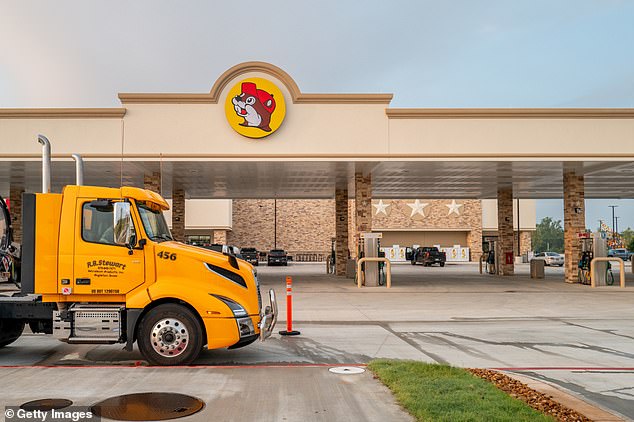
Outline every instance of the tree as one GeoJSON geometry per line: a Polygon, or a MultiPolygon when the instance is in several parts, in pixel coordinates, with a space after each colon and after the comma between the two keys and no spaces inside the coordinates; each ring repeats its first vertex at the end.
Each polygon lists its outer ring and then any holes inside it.
{"type": "Polygon", "coordinates": [[[533,237],[533,242],[534,250],[541,252],[547,251],[562,252],[564,251],[564,231],[562,225],[561,220],[554,220],[550,217],[544,217],[539,224],[537,224],[535,233],[533,237]]]}
{"type": "Polygon", "coordinates": [[[633,230],[629,227],[625,230],[624,230],[620,233],[623,239],[624,246],[628,247],[628,250],[632,251],[632,247],[634,239],[634,230],[633,230]]]}

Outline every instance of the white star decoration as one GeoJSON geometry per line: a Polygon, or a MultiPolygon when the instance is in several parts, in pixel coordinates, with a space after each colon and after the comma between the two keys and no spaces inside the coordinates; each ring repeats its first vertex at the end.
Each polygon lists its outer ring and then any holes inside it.
{"type": "Polygon", "coordinates": [[[387,208],[392,204],[384,204],[382,200],[379,200],[378,204],[373,204],[374,207],[376,207],[376,211],[375,215],[380,215],[378,214],[382,213],[387,216],[387,208]]]}
{"type": "Polygon", "coordinates": [[[409,203],[407,204],[412,210],[410,217],[414,217],[416,214],[420,214],[423,217],[425,217],[424,208],[429,204],[427,203],[421,203],[418,199],[413,203],[409,203]]]}
{"type": "Polygon", "coordinates": [[[462,205],[464,204],[457,204],[455,200],[452,200],[451,204],[445,204],[449,209],[448,215],[450,215],[453,213],[457,214],[455,215],[460,215],[460,207],[464,206],[462,205]]]}

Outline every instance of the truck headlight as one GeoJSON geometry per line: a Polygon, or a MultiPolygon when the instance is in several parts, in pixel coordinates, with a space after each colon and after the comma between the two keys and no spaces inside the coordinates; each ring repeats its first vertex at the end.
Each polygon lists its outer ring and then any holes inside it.
{"type": "Polygon", "coordinates": [[[241,305],[234,301],[226,297],[218,295],[211,295],[213,296],[220,300],[228,306],[236,318],[241,317],[245,317],[249,314],[247,312],[241,305]]]}
{"type": "Polygon", "coordinates": [[[236,320],[239,328],[240,336],[240,337],[244,337],[249,336],[255,334],[255,332],[254,327],[252,319],[248,317],[246,318],[240,318],[236,320]]]}

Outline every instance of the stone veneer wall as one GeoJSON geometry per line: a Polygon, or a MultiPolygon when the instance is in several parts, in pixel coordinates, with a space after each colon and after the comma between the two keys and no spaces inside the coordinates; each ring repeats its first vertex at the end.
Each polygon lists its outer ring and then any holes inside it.
{"type": "Polygon", "coordinates": [[[157,193],[161,194],[161,172],[153,172],[144,175],[144,189],[147,189],[157,193]]]}
{"type": "Polygon", "coordinates": [[[213,243],[218,244],[228,244],[227,239],[227,230],[213,230],[213,243]]]}
{"type": "Polygon", "coordinates": [[[519,256],[532,251],[532,231],[520,231],[520,250],[518,255],[517,246],[518,232],[514,230],[514,252],[515,256],[519,256]]]}
{"type": "Polygon", "coordinates": [[[497,209],[498,213],[498,238],[496,254],[496,259],[498,262],[498,275],[509,276],[514,275],[514,262],[506,263],[506,254],[509,253],[513,254],[514,247],[514,243],[513,216],[513,189],[510,187],[498,187],[497,201],[498,205],[497,209]]]}
{"type": "MultiPolygon", "coordinates": [[[[388,200],[384,199],[382,203],[389,203],[386,216],[382,213],[376,215],[378,200],[372,200],[373,230],[385,229],[414,230],[428,229],[441,232],[446,229],[461,230],[467,231],[468,246],[471,250],[471,259],[476,262],[482,253],[481,202],[477,200],[457,200],[459,214],[449,214],[449,200],[418,200],[429,205],[424,208],[425,217],[418,215],[411,217],[411,208],[407,205],[415,200],[388,200]]],[[[335,200],[277,200],[277,246],[293,253],[318,254],[328,255],[331,247],[331,240],[335,235],[335,200]]],[[[233,229],[227,232],[227,243],[241,247],[254,247],[261,251],[267,251],[273,248],[274,232],[274,200],[233,200],[233,229]]],[[[356,257],[354,241],[356,218],[354,199],[348,199],[348,237],[351,256],[356,257]]]]}
{"type": "Polygon", "coordinates": [[[346,271],[347,261],[349,254],[349,231],[348,223],[349,217],[348,194],[348,189],[336,189],[335,194],[335,206],[336,214],[335,218],[336,238],[336,257],[335,274],[339,276],[346,276],[346,271]]]}
{"type": "Polygon", "coordinates": [[[585,231],[585,196],[584,175],[577,175],[575,171],[566,169],[563,173],[564,211],[564,238],[565,260],[565,281],[571,283],[578,282],[578,277],[577,264],[581,256],[581,242],[579,241],[578,234],[585,231]]]}
{"type": "Polygon", "coordinates": [[[387,205],[384,212],[377,213],[379,200],[373,200],[373,230],[378,231],[387,229],[410,230],[432,230],[436,231],[453,230],[460,230],[468,232],[467,237],[468,244],[464,245],[470,248],[472,261],[477,261],[482,253],[482,206],[480,200],[455,200],[457,215],[454,210],[450,215],[452,200],[435,200],[419,199],[419,204],[428,204],[422,208],[422,213],[416,212],[412,215],[414,209],[407,204],[415,205],[415,200],[381,199],[383,205],[387,205]]]}
{"type": "MultiPolygon", "coordinates": [[[[292,254],[301,253],[327,255],[331,249],[331,240],[335,235],[335,200],[277,200],[277,247],[288,251],[292,254]]],[[[268,251],[274,247],[275,209],[275,200],[233,200],[233,229],[227,233],[227,243],[241,247],[254,247],[261,251],[268,251]]]]}
{"type": "Polygon", "coordinates": [[[9,198],[10,200],[10,210],[11,222],[13,233],[13,241],[17,243],[22,243],[22,195],[24,192],[23,188],[11,185],[10,188],[9,198]]]}
{"type": "Polygon", "coordinates": [[[181,188],[174,188],[172,195],[172,226],[171,231],[173,238],[177,241],[185,241],[185,191],[181,188]]]}

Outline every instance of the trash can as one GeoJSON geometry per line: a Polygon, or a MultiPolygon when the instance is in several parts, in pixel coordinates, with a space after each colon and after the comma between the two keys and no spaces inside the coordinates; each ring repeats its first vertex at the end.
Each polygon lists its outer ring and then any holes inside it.
{"type": "Polygon", "coordinates": [[[545,276],[545,261],[541,259],[532,259],[530,262],[530,277],[532,278],[543,279],[545,276]]]}
{"type": "Polygon", "coordinates": [[[356,266],[357,260],[355,259],[349,259],[347,260],[346,269],[346,278],[354,279],[356,274],[356,266]]]}

